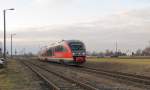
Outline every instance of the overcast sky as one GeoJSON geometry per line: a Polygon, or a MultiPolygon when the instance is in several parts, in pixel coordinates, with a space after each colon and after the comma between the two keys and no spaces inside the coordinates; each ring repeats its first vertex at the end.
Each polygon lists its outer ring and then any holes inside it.
{"type": "Polygon", "coordinates": [[[118,48],[122,51],[127,52],[131,52],[136,50],[139,48],[143,48],[149,45],[150,37],[150,0],[0,0],[0,40],[3,41],[3,10],[10,8],[15,8],[15,11],[6,11],[7,17],[7,47],[10,51],[10,33],[16,33],[16,36],[14,36],[14,47],[20,52],[24,47],[27,52],[37,52],[40,47],[47,45],[56,41],[59,41],[63,39],[69,40],[70,39],[78,39],[83,41],[86,45],[88,51],[105,51],[106,49],[115,50],[115,42],[118,41],[118,48]]]}

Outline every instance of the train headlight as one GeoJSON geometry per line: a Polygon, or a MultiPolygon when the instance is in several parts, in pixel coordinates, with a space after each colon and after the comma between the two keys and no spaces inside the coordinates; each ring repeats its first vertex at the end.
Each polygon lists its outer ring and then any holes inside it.
{"type": "Polygon", "coordinates": [[[74,55],[75,55],[75,53],[71,53],[74,55]]]}
{"type": "Polygon", "coordinates": [[[84,53],[83,51],[82,55],[86,55],[85,51],[84,53]]]}

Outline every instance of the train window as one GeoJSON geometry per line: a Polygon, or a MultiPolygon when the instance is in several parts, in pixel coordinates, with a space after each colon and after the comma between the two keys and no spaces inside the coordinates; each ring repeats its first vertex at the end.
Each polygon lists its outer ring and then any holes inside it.
{"type": "Polygon", "coordinates": [[[60,51],[63,52],[67,51],[67,50],[64,46],[60,46],[60,51]]]}
{"type": "Polygon", "coordinates": [[[50,48],[47,52],[48,56],[52,56],[52,49],[50,48]]]}
{"type": "Polygon", "coordinates": [[[66,52],[68,50],[64,47],[63,46],[63,51],[66,52]]]}
{"type": "Polygon", "coordinates": [[[55,49],[56,52],[59,52],[59,46],[56,46],[55,49]]]}
{"type": "Polygon", "coordinates": [[[84,46],[81,44],[71,44],[70,46],[72,50],[73,51],[84,50],[84,46]]]}
{"type": "Polygon", "coordinates": [[[60,46],[60,52],[63,52],[63,46],[60,46]]]}
{"type": "Polygon", "coordinates": [[[58,51],[57,50],[55,46],[54,48],[54,52],[58,51]]]}
{"type": "Polygon", "coordinates": [[[66,48],[62,47],[64,46],[58,45],[60,46],[56,46],[55,49],[56,52],[62,52],[67,51],[66,48]]]}

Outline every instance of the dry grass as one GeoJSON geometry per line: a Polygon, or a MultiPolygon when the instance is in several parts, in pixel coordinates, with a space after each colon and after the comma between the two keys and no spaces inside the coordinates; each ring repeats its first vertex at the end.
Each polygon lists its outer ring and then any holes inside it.
{"type": "Polygon", "coordinates": [[[14,60],[12,60],[8,62],[7,68],[2,69],[0,73],[0,90],[42,90],[40,86],[38,83],[40,82],[36,82],[36,81],[35,79],[35,83],[32,78],[34,78],[33,75],[31,77],[29,73],[28,74],[24,67],[23,68],[21,64],[20,66],[20,63],[14,60]],[[38,84],[39,86],[37,86],[38,84]]]}
{"type": "Polygon", "coordinates": [[[16,66],[16,63],[14,62],[10,62],[10,64],[8,64],[8,67],[3,69],[0,75],[0,86],[1,90],[12,90],[15,86],[16,88],[15,83],[19,83],[22,84],[22,81],[19,80],[19,79],[24,77],[20,77],[23,75],[20,75],[15,66],[16,66]]]}
{"type": "Polygon", "coordinates": [[[133,64],[138,64],[143,65],[141,64],[146,65],[150,65],[150,59],[127,59],[113,58],[94,58],[92,59],[87,59],[87,61],[98,62],[109,62],[116,63],[116,62],[120,63],[133,64]]]}
{"type": "Polygon", "coordinates": [[[150,59],[129,59],[113,58],[94,58],[92,59],[87,59],[87,63],[83,64],[86,66],[92,67],[100,69],[104,69],[113,71],[124,72],[128,73],[137,74],[141,75],[150,76],[150,59]]]}

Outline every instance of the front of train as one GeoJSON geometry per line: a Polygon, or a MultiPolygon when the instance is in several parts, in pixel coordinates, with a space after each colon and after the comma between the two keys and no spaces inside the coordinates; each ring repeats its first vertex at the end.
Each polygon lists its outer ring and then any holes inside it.
{"type": "Polygon", "coordinates": [[[71,50],[73,59],[73,62],[77,64],[81,64],[85,62],[86,60],[86,49],[84,43],[80,41],[76,40],[72,40],[68,42],[68,44],[71,50]]]}

